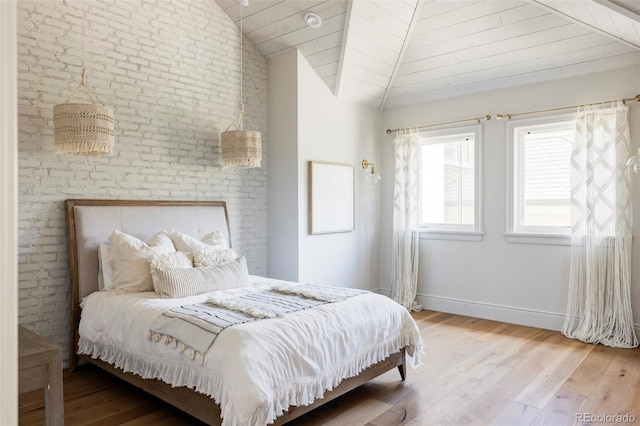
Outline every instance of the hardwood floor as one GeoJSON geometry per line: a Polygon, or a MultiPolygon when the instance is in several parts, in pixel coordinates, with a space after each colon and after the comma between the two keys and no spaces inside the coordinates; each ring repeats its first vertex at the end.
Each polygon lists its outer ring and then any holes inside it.
{"type": "MultiPolygon", "coordinates": [[[[585,344],[568,339],[557,332],[429,311],[413,314],[420,327],[426,346],[423,365],[417,369],[409,369],[406,383],[401,383],[397,370],[390,371],[331,403],[290,423],[294,426],[330,425],[369,426],[462,424],[469,425],[563,425],[597,423],[624,423],[625,418],[587,418],[588,415],[627,416],[626,420],[640,421],[640,349],[616,349],[585,344]]],[[[202,425],[198,421],[90,366],[84,366],[74,373],[64,372],[65,422],[66,426],[87,425],[202,425]]],[[[19,425],[44,425],[43,397],[41,390],[21,395],[19,399],[19,425]]]]}

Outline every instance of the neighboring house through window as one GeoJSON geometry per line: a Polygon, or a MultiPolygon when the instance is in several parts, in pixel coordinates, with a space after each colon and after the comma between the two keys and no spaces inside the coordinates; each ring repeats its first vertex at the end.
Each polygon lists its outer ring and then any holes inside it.
{"type": "Polygon", "coordinates": [[[507,237],[542,238],[537,242],[549,242],[555,238],[557,243],[567,243],[571,228],[570,205],[570,161],[575,129],[575,120],[573,116],[564,115],[523,120],[514,120],[508,123],[509,163],[509,195],[509,220],[507,237]]]}
{"type": "Polygon", "coordinates": [[[469,127],[426,132],[421,133],[420,166],[420,216],[421,236],[429,238],[472,239],[481,238],[480,207],[480,156],[481,148],[480,126],[467,126],[469,127]]]}

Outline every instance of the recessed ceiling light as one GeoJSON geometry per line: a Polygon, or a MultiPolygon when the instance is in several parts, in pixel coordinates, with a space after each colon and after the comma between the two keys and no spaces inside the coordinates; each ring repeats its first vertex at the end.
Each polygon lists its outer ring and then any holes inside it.
{"type": "Polygon", "coordinates": [[[304,14],[304,19],[307,25],[312,28],[319,28],[322,24],[322,20],[320,16],[313,12],[308,12],[304,14]]]}

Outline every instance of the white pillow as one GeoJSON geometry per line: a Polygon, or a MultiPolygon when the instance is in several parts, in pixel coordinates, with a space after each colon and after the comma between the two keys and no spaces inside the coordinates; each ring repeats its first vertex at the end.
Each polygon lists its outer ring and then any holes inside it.
{"type": "Polygon", "coordinates": [[[204,267],[215,266],[219,264],[229,262],[238,258],[238,256],[234,249],[217,249],[197,250],[193,251],[193,266],[198,267],[204,267]]]}
{"type": "Polygon", "coordinates": [[[99,290],[107,290],[113,287],[113,275],[111,265],[109,261],[110,248],[108,244],[101,243],[99,246],[98,255],[98,262],[99,266],[98,279],[99,290]]]}
{"type": "Polygon", "coordinates": [[[223,248],[229,248],[229,245],[224,235],[219,231],[214,231],[210,233],[203,236],[201,240],[204,243],[208,245],[223,248]]]}
{"type": "Polygon", "coordinates": [[[212,291],[244,287],[249,285],[248,271],[245,258],[241,257],[233,261],[210,267],[184,268],[157,268],[153,274],[154,280],[153,284],[156,291],[162,296],[168,298],[177,298],[200,294],[212,291]]]}
{"type": "Polygon", "coordinates": [[[169,235],[177,251],[186,252],[191,252],[197,250],[204,250],[213,248],[224,249],[228,248],[228,244],[223,234],[219,231],[214,231],[204,236],[200,241],[193,237],[179,232],[179,231],[171,230],[169,235]]]}
{"type": "Polygon", "coordinates": [[[156,275],[158,269],[179,268],[193,268],[193,258],[191,254],[177,251],[178,252],[159,253],[151,255],[148,259],[150,267],[151,278],[154,285],[154,289],[157,293],[161,293],[155,286],[155,282],[159,279],[156,275]]]}
{"type": "Polygon", "coordinates": [[[110,237],[110,254],[109,261],[113,271],[113,289],[116,294],[153,290],[153,286],[148,259],[152,255],[158,253],[174,252],[175,248],[166,231],[161,231],[154,236],[146,243],[130,235],[115,230],[110,237]]]}

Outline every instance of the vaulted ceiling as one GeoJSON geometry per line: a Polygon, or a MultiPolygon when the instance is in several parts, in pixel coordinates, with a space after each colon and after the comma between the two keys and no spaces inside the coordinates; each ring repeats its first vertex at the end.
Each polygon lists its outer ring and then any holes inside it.
{"type": "MultiPolygon", "coordinates": [[[[634,0],[281,0],[250,0],[249,6],[243,8],[243,31],[247,39],[268,59],[294,48],[298,48],[337,97],[381,109],[401,105],[475,93],[500,88],[591,73],[640,63],[640,0],[634,0]],[[322,18],[322,27],[308,27],[303,19],[305,12],[314,12],[322,18]]],[[[232,19],[239,24],[240,6],[237,0],[215,0],[232,19]]]]}

